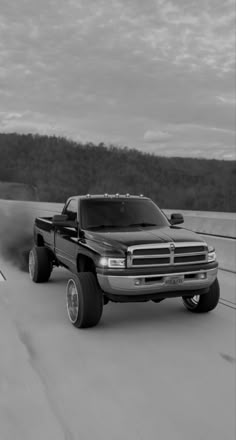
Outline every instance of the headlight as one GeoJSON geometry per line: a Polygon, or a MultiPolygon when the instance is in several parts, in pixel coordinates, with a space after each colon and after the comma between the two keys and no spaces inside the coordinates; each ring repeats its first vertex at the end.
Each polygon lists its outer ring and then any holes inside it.
{"type": "Polygon", "coordinates": [[[101,258],[100,259],[100,265],[104,267],[115,268],[125,268],[125,258],[115,258],[107,257],[103,257],[101,258]]]}
{"type": "Polygon", "coordinates": [[[212,262],[216,261],[216,254],[215,250],[213,246],[208,246],[208,262],[212,262]]]}

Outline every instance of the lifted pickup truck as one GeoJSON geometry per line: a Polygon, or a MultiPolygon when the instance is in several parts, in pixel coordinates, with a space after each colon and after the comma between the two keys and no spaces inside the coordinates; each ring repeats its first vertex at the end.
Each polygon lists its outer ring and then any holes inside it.
{"type": "Polygon", "coordinates": [[[166,298],[181,297],[187,309],[194,313],[209,312],[217,306],[220,294],[217,276],[218,265],[215,252],[199,235],[176,225],[184,222],[181,214],[174,214],[168,219],[152,200],[143,196],[111,195],[98,195],[76,196],[68,199],[61,214],[43,218],[36,218],[34,228],[34,241],[35,245],[29,254],[29,271],[31,279],[36,283],[48,281],[54,266],[63,266],[71,272],[66,288],[67,308],[69,319],[77,328],[95,326],[102,316],[103,305],[109,301],[118,302],[137,302],[151,300],[158,303],[166,298]]]}

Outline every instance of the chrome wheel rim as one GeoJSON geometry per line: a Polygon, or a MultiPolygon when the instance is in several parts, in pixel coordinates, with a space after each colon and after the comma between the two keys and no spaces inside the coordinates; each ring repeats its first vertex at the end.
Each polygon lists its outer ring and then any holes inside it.
{"type": "Polygon", "coordinates": [[[192,297],[191,300],[194,305],[198,305],[200,297],[199,295],[196,295],[192,297]]]}
{"type": "Polygon", "coordinates": [[[79,298],[78,294],[77,287],[74,280],[70,279],[67,284],[67,310],[69,318],[72,323],[75,323],[78,317],[79,309],[79,298]]]}
{"type": "Polygon", "coordinates": [[[194,295],[193,297],[189,298],[184,298],[184,300],[189,307],[193,309],[196,308],[199,303],[200,297],[200,295],[194,295]]]}
{"type": "Polygon", "coordinates": [[[34,276],[35,270],[35,259],[32,249],[29,254],[29,274],[32,281],[34,276]]]}

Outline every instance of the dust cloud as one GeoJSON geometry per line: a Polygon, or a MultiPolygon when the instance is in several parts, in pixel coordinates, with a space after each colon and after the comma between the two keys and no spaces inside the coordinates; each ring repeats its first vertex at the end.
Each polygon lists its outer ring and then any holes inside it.
{"type": "Polygon", "coordinates": [[[3,258],[23,271],[28,271],[28,258],[29,252],[33,244],[33,233],[34,215],[26,208],[28,207],[12,204],[8,204],[3,207],[0,205],[0,254],[3,258]]]}

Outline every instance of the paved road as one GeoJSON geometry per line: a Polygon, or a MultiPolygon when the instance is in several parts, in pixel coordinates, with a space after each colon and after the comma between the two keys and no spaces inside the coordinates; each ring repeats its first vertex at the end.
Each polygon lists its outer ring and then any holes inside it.
{"type": "MultiPolygon", "coordinates": [[[[0,283],[0,440],[92,440],[171,440],[233,440],[235,432],[235,373],[236,369],[235,338],[235,310],[222,304],[214,311],[205,315],[194,315],[186,311],[179,299],[167,300],[159,304],[108,304],[98,327],[85,330],[77,330],[68,322],[65,305],[65,286],[68,272],[56,268],[50,282],[43,285],[32,284],[27,275],[4,261],[0,260],[0,266],[8,281],[0,283]]],[[[220,272],[219,276],[223,298],[235,303],[236,277],[233,273],[220,272]]]]}

